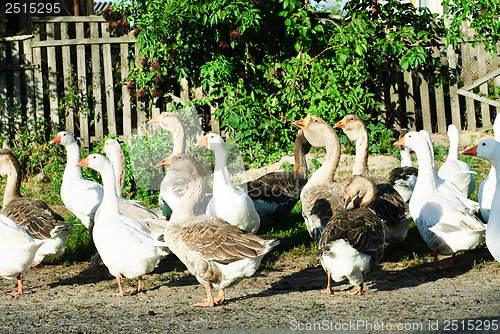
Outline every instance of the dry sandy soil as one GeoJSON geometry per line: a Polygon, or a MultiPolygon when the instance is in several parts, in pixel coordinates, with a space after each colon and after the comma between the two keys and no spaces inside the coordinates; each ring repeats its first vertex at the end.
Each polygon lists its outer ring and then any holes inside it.
{"type": "MultiPolygon", "coordinates": [[[[454,268],[436,274],[421,270],[430,265],[428,258],[426,263],[387,260],[369,273],[365,286],[372,294],[363,296],[339,295],[326,295],[321,292],[326,287],[326,274],[321,271],[310,271],[316,264],[316,256],[281,257],[272,265],[227,291],[227,300],[221,305],[214,308],[193,308],[189,306],[205,298],[204,289],[173,255],[163,260],[155,272],[145,277],[146,283],[144,292],[124,297],[113,296],[117,291],[117,284],[102,265],[89,275],[81,277],[77,274],[89,264],[81,263],[69,266],[47,265],[29,270],[24,276],[25,294],[14,298],[5,294],[16,289],[15,281],[0,279],[0,333],[34,332],[39,333],[159,333],[214,330],[232,332],[288,332],[300,329],[315,329],[352,331],[409,330],[416,332],[468,332],[466,328],[493,333],[500,324],[500,266],[483,246],[475,250],[459,254],[454,268]]],[[[379,170],[388,170],[398,164],[397,159],[389,157],[376,157],[370,160],[379,170]]],[[[335,289],[347,291],[352,287],[347,281],[334,285],[335,289]]],[[[135,286],[135,281],[126,281],[126,286],[135,286]]],[[[353,157],[344,157],[343,165],[353,157]]]]}

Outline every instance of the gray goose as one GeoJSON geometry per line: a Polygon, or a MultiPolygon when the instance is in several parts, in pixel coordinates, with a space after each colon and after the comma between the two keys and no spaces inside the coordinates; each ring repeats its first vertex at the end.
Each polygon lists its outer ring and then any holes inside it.
{"type": "Polygon", "coordinates": [[[64,251],[69,234],[72,230],[62,217],[51,209],[46,203],[39,199],[21,196],[20,190],[21,180],[21,167],[17,158],[12,150],[8,149],[0,149],[0,173],[3,177],[7,177],[7,183],[3,200],[3,207],[2,214],[10,218],[23,228],[32,237],[37,240],[41,240],[45,241],[42,246],[38,249],[33,260],[33,265],[37,265],[44,261],[48,261],[57,256],[61,255],[64,251]]]}
{"type": "Polygon", "coordinates": [[[280,243],[276,240],[265,240],[258,236],[246,232],[217,217],[195,214],[195,208],[198,201],[203,197],[206,185],[206,177],[202,168],[198,161],[186,154],[180,153],[162,160],[161,164],[167,168],[178,177],[186,180],[188,187],[179,204],[174,210],[168,225],[164,233],[165,241],[172,252],[185,264],[188,269],[206,289],[207,301],[195,304],[192,306],[212,307],[225,301],[225,289],[237,283],[246,277],[252,276],[258,268],[263,257],[280,243]],[[218,297],[214,299],[211,291],[212,287],[219,287],[218,297]]]}
{"type": "Polygon", "coordinates": [[[368,132],[365,123],[360,117],[353,115],[347,115],[340,121],[336,123],[335,127],[342,129],[349,139],[356,142],[356,156],[353,168],[353,175],[362,175],[370,179],[377,186],[377,195],[371,207],[378,215],[386,228],[386,239],[390,242],[400,242],[406,238],[408,227],[411,221],[411,217],[408,212],[408,205],[390,183],[371,173],[368,168],[368,144],[369,146],[368,132]]]}
{"type": "Polygon", "coordinates": [[[325,146],[326,150],[326,157],[321,167],[315,171],[301,191],[300,198],[302,205],[302,214],[309,233],[315,240],[319,240],[324,227],[336,211],[342,208],[341,189],[341,185],[334,180],[334,175],[340,159],[340,142],[335,132],[332,127],[320,118],[312,115],[307,115],[304,119],[298,120],[293,123],[303,130],[305,137],[310,144],[315,147],[320,147],[325,146]]]}
{"type": "Polygon", "coordinates": [[[358,288],[352,294],[362,295],[372,293],[364,291],[363,284],[366,273],[379,262],[383,255],[385,247],[385,232],[382,222],[369,206],[375,199],[377,191],[374,184],[367,178],[354,174],[344,181],[343,190],[343,203],[345,210],[338,211],[330,219],[323,232],[318,245],[318,251],[322,265],[327,274],[328,280],[327,287],[324,293],[329,294],[341,293],[332,290],[331,283],[332,277],[337,283],[346,278],[358,288]]]}
{"type": "Polygon", "coordinates": [[[287,217],[299,199],[301,191],[307,182],[309,173],[305,156],[309,151],[311,146],[305,137],[303,131],[299,130],[294,143],[294,151],[295,167],[293,171],[278,172],[274,172],[263,175],[256,179],[240,185],[240,189],[247,189],[247,192],[254,202],[256,210],[259,215],[261,220],[261,224],[272,225],[278,223],[287,217]]]}

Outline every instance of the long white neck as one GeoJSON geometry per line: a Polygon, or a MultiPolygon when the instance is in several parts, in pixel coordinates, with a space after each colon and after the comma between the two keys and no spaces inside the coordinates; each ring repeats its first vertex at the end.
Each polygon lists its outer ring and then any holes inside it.
{"type": "Polygon", "coordinates": [[[364,131],[362,131],[356,140],[356,153],[355,160],[353,168],[353,175],[364,175],[368,170],[368,144],[369,146],[368,134],[364,131]]]}
{"type": "Polygon", "coordinates": [[[453,132],[449,134],[449,140],[450,144],[449,149],[447,160],[458,160],[459,158],[458,154],[459,144],[459,136],[457,133],[453,132]]]}
{"type": "Polygon", "coordinates": [[[408,147],[404,147],[400,152],[401,158],[401,167],[413,167],[413,163],[412,163],[410,151],[408,147]]]}
{"type": "Polygon", "coordinates": [[[422,142],[420,146],[413,148],[417,156],[418,166],[418,175],[417,182],[415,188],[427,189],[427,191],[436,190],[436,184],[437,172],[433,163],[431,154],[429,146],[426,142],[422,142]]]}
{"type": "Polygon", "coordinates": [[[216,193],[231,191],[235,191],[235,190],[231,182],[230,177],[228,170],[227,163],[227,152],[225,147],[221,146],[214,150],[215,159],[214,174],[214,179],[213,192],[216,193]]]}
{"type": "Polygon", "coordinates": [[[83,177],[81,171],[81,167],[75,165],[80,161],[80,155],[79,148],[77,143],[72,143],[65,146],[67,154],[67,162],[65,170],[62,178],[77,178],[82,179],[83,177]]]}
{"type": "Polygon", "coordinates": [[[183,128],[180,124],[180,126],[176,127],[174,131],[170,131],[172,132],[173,140],[173,149],[172,154],[186,153],[186,144],[185,133],[183,128]]]}
{"type": "Polygon", "coordinates": [[[337,135],[334,133],[330,140],[327,141],[325,147],[327,153],[326,154],[325,160],[320,168],[313,173],[307,184],[308,187],[324,184],[326,182],[334,182],[334,175],[340,159],[340,144],[337,135]]]}
{"type": "Polygon", "coordinates": [[[100,207],[105,207],[107,212],[111,212],[119,214],[118,199],[116,192],[116,178],[111,164],[106,164],[101,172],[102,179],[104,192],[103,199],[100,207]]]}

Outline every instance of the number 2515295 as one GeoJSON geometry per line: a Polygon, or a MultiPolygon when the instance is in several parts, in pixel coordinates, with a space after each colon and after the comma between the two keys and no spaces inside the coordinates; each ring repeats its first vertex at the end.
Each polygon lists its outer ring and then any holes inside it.
{"type": "Polygon", "coordinates": [[[45,3],[39,2],[30,2],[24,3],[18,2],[7,2],[5,5],[5,14],[24,14],[28,15],[55,14],[59,14],[61,11],[61,2],[56,2],[51,3],[49,2],[45,3]]]}

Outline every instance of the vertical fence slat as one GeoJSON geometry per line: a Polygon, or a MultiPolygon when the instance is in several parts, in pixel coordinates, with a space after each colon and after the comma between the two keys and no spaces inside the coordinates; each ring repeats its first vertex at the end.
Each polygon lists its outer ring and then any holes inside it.
{"type": "Polygon", "coordinates": [[[448,46],[446,54],[448,62],[449,69],[454,73],[455,80],[451,82],[449,87],[452,123],[459,129],[461,129],[461,118],[460,111],[459,98],[457,93],[458,87],[458,76],[459,76],[457,67],[458,61],[458,57],[456,54],[455,50],[452,46],[448,46]]]}
{"type": "MultiPolygon", "coordinates": [[[[62,53],[63,85],[64,92],[64,96],[67,97],[69,96],[71,87],[74,83],[73,82],[73,75],[74,71],[71,65],[71,55],[69,46],[61,46],[62,53]]],[[[71,107],[66,107],[65,113],[66,125],[66,130],[73,134],[74,134],[74,111],[71,107]]],[[[69,40],[68,27],[69,23],[65,22],[61,22],[61,40],[69,40]]]]}
{"type": "MultiPolygon", "coordinates": [[[[34,83],[36,106],[35,105],[36,110],[35,113],[37,122],[44,120],[44,102],[43,79],[42,66],[41,47],[33,48],[33,63],[35,67],[34,72],[34,83]]],[[[42,23],[38,23],[35,28],[33,42],[40,41],[41,28],[42,23]]]]}
{"type": "Polygon", "coordinates": [[[437,129],[439,133],[447,133],[447,127],[445,109],[445,102],[444,89],[443,85],[441,85],[435,88],[436,107],[437,119],[437,129]]]}
{"type": "MultiPolygon", "coordinates": [[[[26,116],[28,124],[28,128],[31,133],[35,129],[34,126],[36,117],[35,110],[34,80],[33,75],[34,75],[33,70],[29,69],[25,71],[25,76],[26,80],[25,84],[26,92],[26,116]]],[[[24,58],[24,62],[25,66],[29,68],[33,65],[32,48],[32,42],[30,38],[23,41],[24,58]]]]}
{"type": "MultiPolygon", "coordinates": [[[[144,126],[143,126],[146,122],[146,116],[144,111],[145,109],[145,104],[142,100],[136,99],[136,101],[137,125],[138,129],[144,129],[144,126]]],[[[139,49],[136,45],[135,48],[135,64],[139,64],[141,63],[141,59],[139,49]]]]}
{"type": "Polygon", "coordinates": [[[433,132],[432,126],[431,115],[430,105],[429,92],[428,82],[427,82],[422,74],[419,74],[420,82],[419,89],[421,100],[421,109],[422,115],[423,129],[431,133],[433,132]]]}
{"type": "MultiPolygon", "coordinates": [[[[55,47],[47,47],[47,64],[49,91],[49,96],[50,118],[52,123],[56,124],[60,124],[59,116],[59,112],[58,107],[59,105],[57,93],[57,75],[56,56],[56,52],[55,47]]],[[[47,40],[55,40],[55,23],[47,23],[46,28],[47,40]]]]}
{"type": "MultiPolygon", "coordinates": [[[[132,118],[131,112],[130,97],[128,90],[127,85],[122,85],[122,93],[123,115],[123,141],[128,143],[128,139],[131,135],[132,131],[132,126],[131,122],[132,118]]],[[[129,52],[129,48],[128,44],[120,44],[120,49],[121,71],[121,79],[124,80],[128,77],[129,69],[128,56],[129,52]]]]}
{"type": "MultiPolygon", "coordinates": [[[[100,58],[100,45],[92,45],[91,48],[92,70],[92,88],[94,100],[94,118],[95,138],[98,142],[102,142],[104,137],[103,118],[103,107],[102,102],[101,83],[100,58]]],[[[90,38],[99,38],[99,24],[93,21],[90,25],[90,38]]]]}
{"type": "MultiPolygon", "coordinates": [[[[484,45],[480,45],[476,45],[478,52],[478,77],[480,78],[486,74],[487,74],[487,64],[486,62],[490,55],[484,50],[484,45]]],[[[492,124],[490,116],[489,107],[488,103],[480,103],[481,107],[482,123],[483,127],[490,127],[492,124]]],[[[488,95],[488,85],[489,84],[485,83],[479,86],[480,93],[486,96],[488,95]]]]}
{"type": "MultiPolygon", "coordinates": [[[[7,78],[7,71],[0,71],[0,99],[3,101],[0,101],[0,124],[3,144],[3,148],[9,148],[9,135],[10,131],[9,126],[8,103],[7,78]]],[[[7,46],[5,41],[4,43],[0,43],[0,68],[5,68],[7,64],[7,46]]]]}
{"type": "MultiPolygon", "coordinates": [[[[472,84],[472,69],[471,64],[472,62],[471,47],[470,43],[463,43],[462,46],[462,58],[463,62],[462,69],[462,74],[465,86],[468,86],[472,84]]],[[[465,97],[465,110],[467,122],[467,130],[475,130],[477,127],[475,111],[474,100],[468,97],[465,97]]]]}
{"type": "Polygon", "coordinates": [[[404,74],[404,82],[407,88],[405,93],[406,109],[406,114],[408,125],[407,125],[409,130],[414,131],[416,130],[416,117],[415,110],[414,91],[412,73],[407,71],[404,74]]]}
{"type": "MultiPolygon", "coordinates": [[[[20,116],[22,112],[21,105],[22,92],[21,91],[21,74],[20,69],[15,69],[12,74],[13,81],[12,88],[12,111],[14,112],[14,116],[12,120],[13,125],[14,126],[10,128],[15,132],[17,138],[21,130],[22,120],[20,116]]],[[[11,64],[14,68],[18,68],[20,64],[20,41],[16,41],[12,43],[11,54],[11,64]]]]}
{"type": "MultiPolygon", "coordinates": [[[[108,125],[108,134],[111,136],[117,136],[116,117],[115,113],[114,96],[113,70],[112,66],[111,51],[111,44],[104,44],[102,48],[103,50],[103,57],[104,75],[105,87],[106,105],[106,109],[108,125]]],[[[106,30],[106,23],[101,23],[102,35],[104,37],[108,37],[111,35],[106,30]]]]}
{"type": "MultiPolygon", "coordinates": [[[[76,49],[77,51],[77,79],[80,96],[87,100],[87,88],[85,56],[85,45],[77,45],[76,49]]],[[[80,132],[80,137],[82,140],[81,144],[84,148],[88,149],[90,146],[90,135],[89,130],[88,115],[86,110],[79,110],[80,132]]],[[[77,39],[84,38],[84,24],[80,22],[75,23],[76,37],[77,39]]]]}

